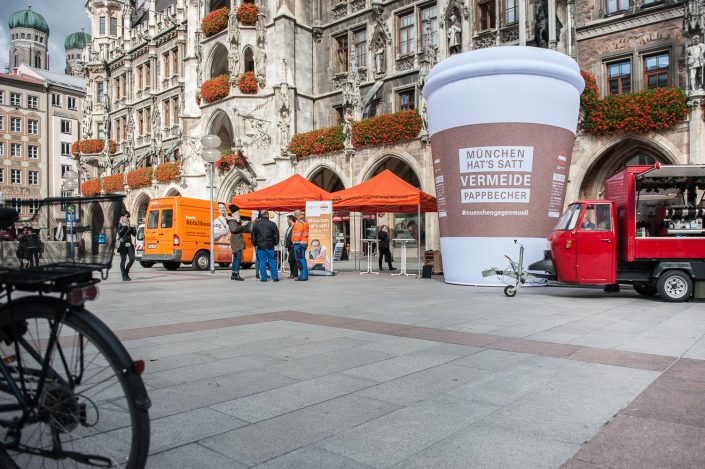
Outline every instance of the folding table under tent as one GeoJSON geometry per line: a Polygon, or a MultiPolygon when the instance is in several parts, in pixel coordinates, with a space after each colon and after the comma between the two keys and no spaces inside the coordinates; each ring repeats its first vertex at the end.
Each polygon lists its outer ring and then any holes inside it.
{"type": "Polygon", "coordinates": [[[386,169],[369,180],[350,188],[335,192],[330,194],[334,210],[344,210],[354,212],[364,212],[409,213],[417,212],[417,222],[418,226],[417,241],[419,267],[419,277],[421,272],[420,213],[437,212],[437,205],[435,197],[413,186],[386,169]]]}
{"type": "Polygon", "coordinates": [[[297,209],[304,210],[307,201],[331,200],[331,194],[317,186],[298,174],[297,173],[285,180],[271,186],[249,193],[231,197],[231,202],[242,209],[261,210],[267,209],[277,212],[292,212],[297,209]]]}

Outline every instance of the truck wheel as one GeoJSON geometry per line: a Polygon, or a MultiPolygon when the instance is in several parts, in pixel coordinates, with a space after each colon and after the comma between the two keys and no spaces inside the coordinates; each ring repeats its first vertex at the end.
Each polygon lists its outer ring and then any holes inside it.
{"type": "Polygon", "coordinates": [[[670,270],[661,274],[657,286],[658,294],[664,301],[671,302],[681,302],[688,301],[693,291],[693,284],[691,279],[688,274],[678,270],[670,270]]]}
{"type": "Polygon", "coordinates": [[[144,268],[151,268],[154,264],[154,262],[150,261],[140,261],[140,265],[144,268]]]}
{"type": "Polygon", "coordinates": [[[210,269],[210,253],[203,251],[199,251],[195,256],[192,263],[194,269],[202,271],[210,269]]]}
{"type": "Polygon", "coordinates": [[[253,265],[253,263],[242,263],[241,266],[241,268],[246,269],[250,269],[253,265]]]}
{"type": "Polygon", "coordinates": [[[163,261],[163,265],[166,270],[174,271],[178,269],[180,267],[180,263],[179,262],[169,261],[165,261],[164,263],[163,261]]]}
{"type": "Polygon", "coordinates": [[[639,294],[645,296],[651,296],[657,294],[657,290],[656,287],[649,285],[633,285],[634,290],[639,294]]]}

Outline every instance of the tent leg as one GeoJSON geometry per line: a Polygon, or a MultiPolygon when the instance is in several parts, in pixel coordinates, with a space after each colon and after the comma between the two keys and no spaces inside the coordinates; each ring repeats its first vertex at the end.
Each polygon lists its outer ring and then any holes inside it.
{"type": "Polygon", "coordinates": [[[420,218],[421,211],[420,210],[420,202],[418,206],[417,219],[417,260],[418,274],[418,278],[421,278],[421,269],[420,254],[421,250],[420,241],[420,235],[421,231],[420,218]]]}

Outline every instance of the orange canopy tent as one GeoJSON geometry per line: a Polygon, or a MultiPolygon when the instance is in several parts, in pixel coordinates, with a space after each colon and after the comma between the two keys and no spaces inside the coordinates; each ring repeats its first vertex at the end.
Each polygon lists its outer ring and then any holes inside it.
{"type": "Polygon", "coordinates": [[[365,182],[351,188],[335,192],[330,194],[334,210],[343,210],[357,212],[391,212],[398,213],[433,212],[437,211],[436,197],[424,192],[401,179],[389,170],[384,171],[365,182]]]}
{"type": "Polygon", "coordinates": [[[282,212],[289,212],[298,209],[305,210],[306,201],[331,200],[331,195],[326,191],[313,184],[298,174],[294,174],[293,176],[281,182],[257,191],[237,196],[231,198],[232,203],[243,209],[261,210],[266,209],[282,212]]]}

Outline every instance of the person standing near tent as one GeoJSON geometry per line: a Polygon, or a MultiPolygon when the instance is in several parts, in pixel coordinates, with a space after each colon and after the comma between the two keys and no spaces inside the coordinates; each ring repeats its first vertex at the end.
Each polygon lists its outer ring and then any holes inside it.
{"type": "Polygon", "coordinates": [[[261,218],[252,229],[252,240],[253,244],[257,249],[257,258],[260,270],[260,282],[267,282],[267,264],[274,282],[279,281],[274,248],[279,244],[279,233],[277,225],[269,219],[267,210],[261,211],[261,218]]]}
{"type": "Polygon", "coordinates": [[[296,221],[292,229],[292,240],[294,247],[294,254],[299,268],[298,277],[294,280],[301,281],[308,281],[308,271],[307,262],[305,257],[306,249],[308,245],[309,231],[309,226],[301,210],[296,210],[294,214],[296,221]]]}
{"type": "Polygon", "coordinates": [[[388,232],[388,225],[382,225],[379,232],[378,236],[379,242],[379,270],[383,270],[383,257],[385,258],[388,265],[389,270],[392,271],[396,270],[392,265],[392,260],[390,248],[390,238],[388,232]]]}
{"type": "Polygon", "coordinates": [[[232,259],[231,276],[231,280],[241,281],[245,280],[239,275],[241,260],[242,262],[242,252],[245,246],[243,234],[247,229],[248,222],[245,220],[234,218],[239,209],[236,205],[231,204],[229,207],[231,214],[231,218],[228,219],[228,227],[231,233],[230,239],[230,243],[233,256],[232,259]]]}
{"type": "Polygon", "coordinates": [[[296,222],[296,218],[292,215],[287,215],[287,222],[288,226],[285,237],[285,248],[287,249],[288,257],[288,261],[290,268],[290,274],[289,278],[298,278],[298,266],[294,251],[294,245],[292,239],[292,234],[293,228],[296,222]]]}

